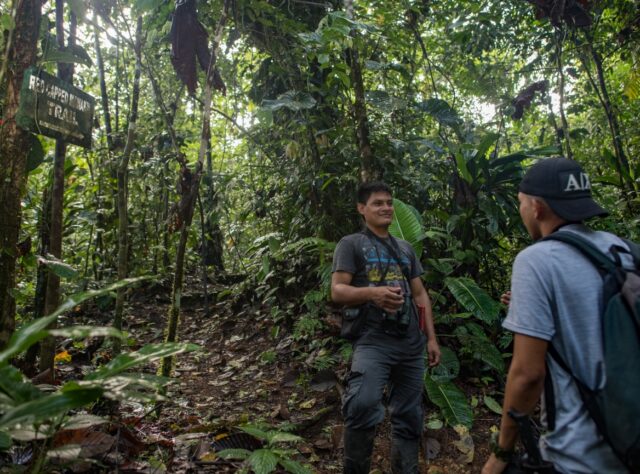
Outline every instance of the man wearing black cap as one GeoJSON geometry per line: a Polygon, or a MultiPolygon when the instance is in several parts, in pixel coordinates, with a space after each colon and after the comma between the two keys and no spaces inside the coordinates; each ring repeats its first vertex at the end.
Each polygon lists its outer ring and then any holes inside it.
{"type": "MultiPolygon", "coordinates": [[[[513,266],[509,312],[502,326],[514,333],[513,357],[507,380],[499,437],[481,473],[490,474],[503,472],[513,451],[518,431],[514,421],[506,414],[510,410],[531,414],[543,392],[545,378],[548,369],[553,389],[545,393],[545,401],[549,395],[555,407],[555,427],[540,438],[540,447],[543,458],[552,463],[557,473],[624,473],[628,472],[599,433],[583,403],[574,379],[559,366],[555,359],[547,356],[549,345],[553,345],[576,376],[593,389],[602,387],[604,379],[601,319],[602,297],[602,279],[596,267],[576,249],[560,241],[546,240],[528,247],[517,255],[513,266]]],[[[559,230],[579,234],[607,255],[612,244],[629,248],[621,239],[611,233],[590,230],[582,222],[593,217],[608,215],[592,198],[590,178],[575,161],[560,157],[539,161],[528,170],[519,187],[520,216],[529,234],[536,241],[559,230]]],[[[546,410],[543,405],[543,423],[546,423],[546,410]]]]}

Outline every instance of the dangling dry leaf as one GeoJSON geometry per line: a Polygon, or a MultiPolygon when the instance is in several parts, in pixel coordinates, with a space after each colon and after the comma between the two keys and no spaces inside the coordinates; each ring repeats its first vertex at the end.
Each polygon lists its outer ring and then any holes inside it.
{"type": "Polygon", "coordinates": [[[515,120],[521,119],[526,108],[530,107],[532,101],[536,92],[545,92],[548,87],[548,81],[544,80],[543,81],[535,82],[524,89],[513,99],[512,104],[514,106],[515,110],[511,116],[515,120]]]}
{"type": "Polygon", "coordinates": [[[537,18],[549,18],[550,22],[555,26],[560,26],[563,21],[569,26],[576,27],[586,27],[591,25],[592,21],[591,17],[588,12],[589,8],[589,2],[585,0],[526,0],[537,7],[537,18]]]}
{"type": "MultiPolygon", "coordinates": [[[[208,67],[211,56],[208,46],[208,35],[206,29],[197,19],[196,0],[177,0],[170,33],[172,46],[171,61],[179,78],[187,87],[190,94],[194,94],[197,84],[197,77],[196,56],[202,69],[206,72],[208,67]]],[[[211,79],[213,87],[220,91],[224,94],[227,90],[218,71],[215,67],[211,79]]]]}

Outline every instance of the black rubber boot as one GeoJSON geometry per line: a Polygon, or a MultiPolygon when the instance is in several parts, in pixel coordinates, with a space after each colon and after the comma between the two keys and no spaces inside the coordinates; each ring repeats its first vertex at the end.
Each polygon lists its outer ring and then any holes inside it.
{"type": "Polygon", "coordinates": [[[355,430],[346,428],[344,434],[344,467],[343,472],[346,474],[369,474],[370,470],[372,452],[375,436],[375,428],[367,430],[355,430]]]}
{"type": "Polygon", "coordinates": [[[393,474],[418,474],[419,472],[418,462],[420,438],[410,440],[398,438],[394,438],[392,443],[391,452],[391,468],[393,474]]]}

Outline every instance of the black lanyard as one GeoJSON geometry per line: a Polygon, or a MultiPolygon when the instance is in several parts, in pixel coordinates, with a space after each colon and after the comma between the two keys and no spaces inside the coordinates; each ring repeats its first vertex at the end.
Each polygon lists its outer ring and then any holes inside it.
{"type": "Polygon", "coordinates": [[[385,247],[389,254],[389,257],[393,258],[397,263],[410,289],[410,279],[403,266],[401,259],[398,254],[399,252],[393,247],[398,247],[392,235],[389,234],[389,243],[384,240],[371,231],[368,227],[363,233],[371,240],[376,252],[378,258],[379,268],[381,274],[381,278],[380,282],[382,282],[386,276],[391,262],[388,261],[383,274],[382,269],[381,258],[374,240],[381,243],[385,247]]]}

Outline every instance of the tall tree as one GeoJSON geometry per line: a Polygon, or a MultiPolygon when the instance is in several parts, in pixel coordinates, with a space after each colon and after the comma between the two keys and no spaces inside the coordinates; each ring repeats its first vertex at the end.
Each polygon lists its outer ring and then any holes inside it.
{"type": "Polygon", "coordinates": [[[6,91],[3,103],[3,114],[0,126],[0,349],[6,344],[15,327],[15,300],[12,294],[15,284],[15,275],[18,243],[21,220],[21,200],[25,191],[27,176],[26,168],[27,156],[32,144],[32,137],[30,133],[17,127],[15,118],[19,105],[19,96],[25,70],[35,64],[41,13],[41,0],[15,0],[13,3],[15,26],[10,33],[11,41],[8,46],[6,68],[6,91]]]}
{"type": "MultiPolygon", "coordinates": [[[[56,139],[55,148],[51,197],[51,210],[49,244],[49,253],[56,258],[61,259],[62,252],[65,173],[65,165],[67,146],[64,140],[56,139]]],[[[60,303],[60,276],[53,271],[49,271],[47,277],[47,283],[45,301],[45,314],[52,314],[60,303]]],[[[51,370],[52,376],[55,353],[55,339],[49,337],[42,341],[39,367],[41,372],[51,370]]],[[[63,52],[66,48],[64,30],[64,0],[56,0],[56,37],[58,49],[63,52]]],[[[62,81],[72,83],[74,68],[72,63],[59,63],[57,75],[62,81]]],[[[75,13],[71,11],[68,44],[69,50],[75,46],[77,22],[75,13]]]]}
{"type": "MultiPolygon", "coordinates": [[[[369,136],[369,126],[365,98],[365,91],[359,55],[355,40],[354,42],[352,47],[347,50],[347,54],[354,94],[353,112],[356,123],[356,134],[358,150],[361,162],[361,168],[360,173],[362,182],[372,181],[380,178],[380,172],[376,168],[373,160],[374,156],[369,136]]],[[[348,18],[353,20],[354,15],[353,0],[345,0],[345,8],[348,18]]],[[[350,34],[355,39],[358,33],[354,28],[350,34]]]]}
{"type": "MultiPolygon", "coordinates": [[[[165,342],[176,342],[180,316],[180,308],[184,277],[184,267],[187,241],[196,203],[208,149],[210,145],[211,132],[210,125],[211,106],[214,84],[216,80],[216,60],[217,50],[221,40],[226,22],[230,0],[225,0],[223,9],[216,28],[210,56],[207,62],[205,80],[202,114],[202,122],[198,158],[193,173],[188,167],[186,160],[182,161],[180,174],[182,199],[178,211],[178,216],[180,224],[180,239],[178,245],[173,285],[171,306],[169,312],[165,342]]],[[[169,376],[172,369],[173,357],[168,357],[163,359],[160,371],[161,375],[169,376]]],[[[189,82],[182,78],[188,86],[189,82]]]]}
{"type": "MultiPolygon", "coordinates": [[[[138,16],[136,29],[135,52],[136,61],[128,124],[128,129],[126,143],[117,170],[117,198],[118,220],[118,267],[117,272],[119,281],[128,277],[128,252],[129,244],[128,225],[129,221],[128,212],[128,170],[130,157],[135,143],[140,89],[141,59],[142,25],[142,17],[138,16]]],[[[122,330],[122,325],[125,297],[125,288],[119,288],[117,292],[114,321],[114,328],[122,330]]],[[[120,339],[115,338],[114,343],[114,350],[117,354],[120,350],[120,339]]]]}

